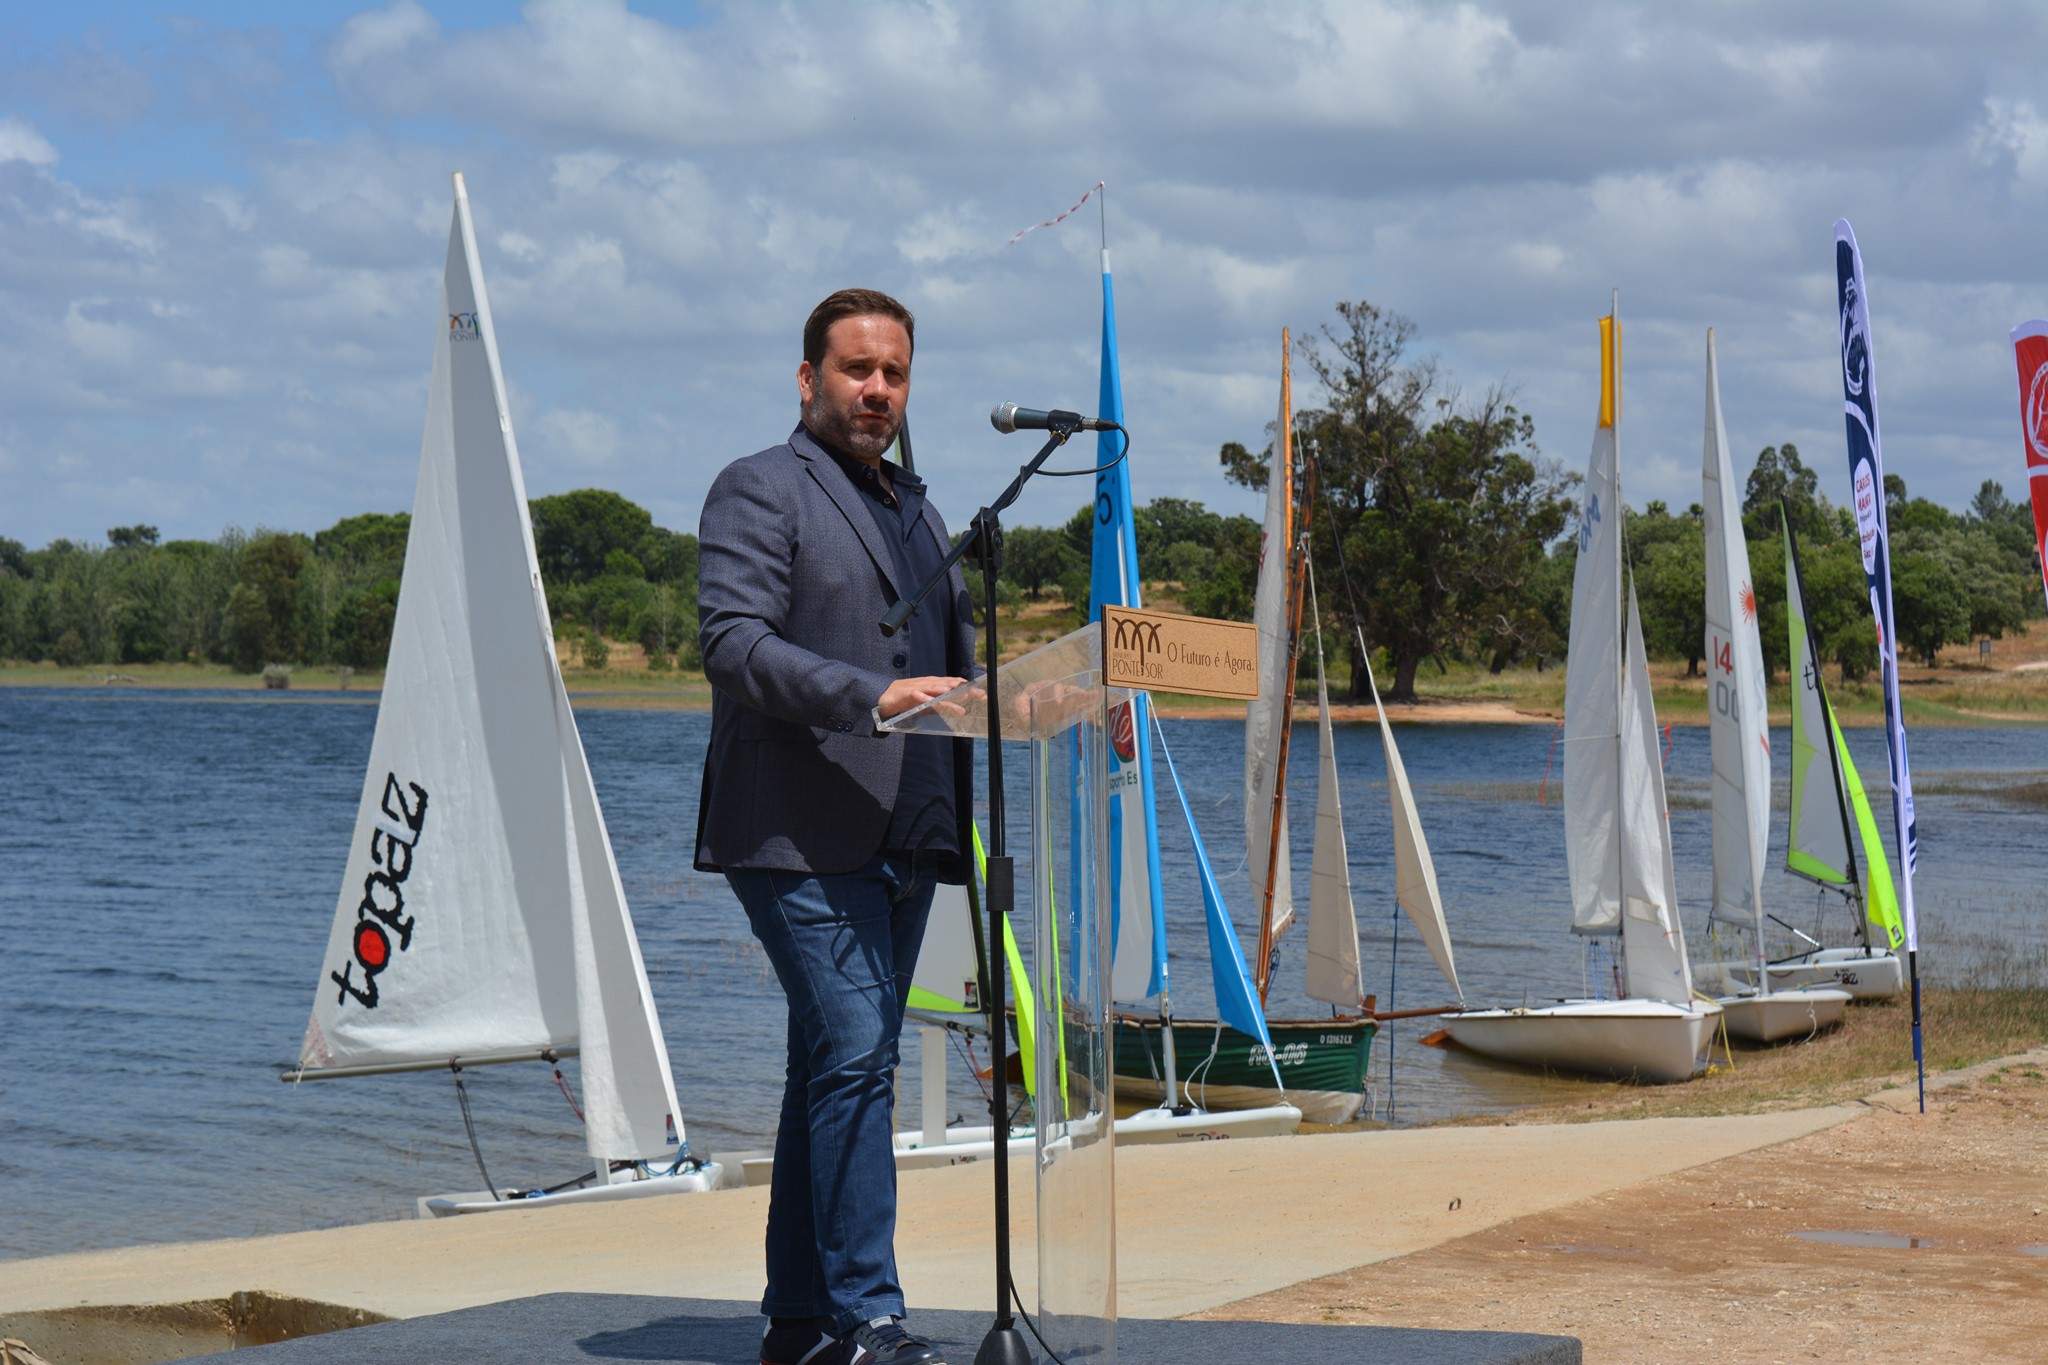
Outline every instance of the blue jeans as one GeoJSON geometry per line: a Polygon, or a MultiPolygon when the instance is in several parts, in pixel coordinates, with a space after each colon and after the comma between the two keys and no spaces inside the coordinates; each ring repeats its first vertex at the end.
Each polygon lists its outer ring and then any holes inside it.
{"type": "Polygon", "coordinates": [[[726,875],[784,989],[789,1007],[787,1070],[776,1143],[766,1238],[767,1285],[761,1310],[771,1317],[830,1317],[839,1333],[878,1317],[905,1313],[893,1249],[896,1214],[896,1175],[893,1157],[893,1083],[901,1024],[934,890],[931,871],[908,856],[878,856],[853,873],[824,875],[757,869],[728,869],[726,875]]]}

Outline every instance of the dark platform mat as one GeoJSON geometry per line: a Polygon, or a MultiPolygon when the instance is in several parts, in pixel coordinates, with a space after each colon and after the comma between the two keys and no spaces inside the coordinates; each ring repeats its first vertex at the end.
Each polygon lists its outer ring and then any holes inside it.
{"type": "MultiPolygon", "coordinates": [[[[454,1365],[546,1365],[613,1361],[708,1365],[755,1365],[763,1325],[754,1303],[631,1295],[564,1293],[520,1299],[204,1357],[241,1365],[338,1365],[342,1362],[399,1361],[454,1365]]],[[[1518,1333],[1125,1318],[1116,1325],[1119,1365],[1188,1365],[1210,1361],[1238,1365],[1272,1362],[1305,1365],[1580,1365],[1581,1345],[1575,1338],[1518,1333]]],[[[920,1310],[909,1320],[918,1333],[946,1347],[949,1365],[969,1365],[993,1318],[990,1312],[920,1310]]]]}

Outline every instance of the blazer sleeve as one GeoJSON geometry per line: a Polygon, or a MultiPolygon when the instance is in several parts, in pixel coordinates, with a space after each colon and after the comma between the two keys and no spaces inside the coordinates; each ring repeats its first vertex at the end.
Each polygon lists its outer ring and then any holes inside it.
{"type": "Polygon", "coordinates": [[[845,733],[875,736],[871,712],[892,680],[888,675],[818,654],[785,638],[791,610],[793,563],[799,548],[794,500],[785,489],[779,497],[765,460],[741,460],[725,467],[708,492],[700,520],[699,612],[701,653],[707,680],[740,702],[777,720],[845,733]]]}

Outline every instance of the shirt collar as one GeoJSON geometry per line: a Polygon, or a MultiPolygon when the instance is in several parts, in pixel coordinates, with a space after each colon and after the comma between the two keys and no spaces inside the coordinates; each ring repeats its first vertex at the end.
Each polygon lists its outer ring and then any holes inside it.
{"type": "Polygon", "coordinates": [[[881,469],[858,460],[819,439],[805,427],[799,427],[816,447],[830,456],[841,468],[852,483],[866,495],[887,506],[900,506],[914,496],[921,496],[925,487],[917,475],[885,459],[879,462],[881,469]],[[883,489],[880,474],[886,470],[889,483],[895,491],[893,497],[883,489]]]}

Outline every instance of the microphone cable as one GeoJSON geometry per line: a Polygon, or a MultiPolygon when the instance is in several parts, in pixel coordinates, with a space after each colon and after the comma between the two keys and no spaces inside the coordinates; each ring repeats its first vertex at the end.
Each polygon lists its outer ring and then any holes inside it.
{"type": "Polygon", "coordinates": [[[1113,469],[1127,460],[1131,443],[1128,431],[1119,425],[1116,429],[1124,438],[1121,449],[1116,457],[1108,462],[1094,467],[1070,470],[1040,469],[1036,472],[1041,476],[1054,477],[1077,477],[1098,474],[1113,469]]]}

